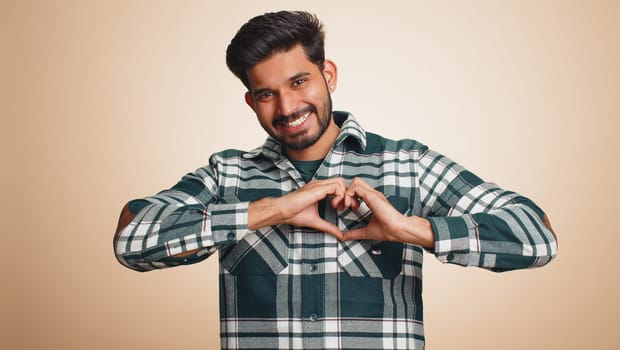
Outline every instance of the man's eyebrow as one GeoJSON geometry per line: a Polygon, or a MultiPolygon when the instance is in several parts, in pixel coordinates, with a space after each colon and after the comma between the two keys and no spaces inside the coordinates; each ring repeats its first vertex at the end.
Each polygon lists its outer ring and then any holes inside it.
{"type": "Polygon", "coordinates": [[[290,78],[289,77],[289,81],[294,81],[303,77],[310,75],[310,73],[308,72],[301,72],[296,74],[290,78]]]}

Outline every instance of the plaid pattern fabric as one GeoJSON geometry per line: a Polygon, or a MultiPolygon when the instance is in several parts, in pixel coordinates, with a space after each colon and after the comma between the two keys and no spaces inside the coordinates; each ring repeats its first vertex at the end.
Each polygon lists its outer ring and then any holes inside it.
{"type": "MultiPolygon", "coordinates": [[[[199,262],[219,250],[220,269],[221,348],[234,349],[423,349],[422,276],[423,251],[419,246],[391,242],[365,241],[340,242],[331,236],[307,228],[279,225],[251,231],[247,227],[247,211],[249,202],[268,196],[282,196],[304,185],[302,177],[282,152],[279,144],[270,138],[260,147],[250,152],[227,150],[211,156],[209,165],[185,176],[173,187],[154,196],[132,201],[127,205],[135,217],[114,239],[117,259],[129,268],[143,271],[199,262]]],[[[337,141],[315,174],[316,180],[342,176],[349,181],[358,176],[384,194],[394,207],[403,214],[424,216],[430,220],[436,237],[435,247],[429,251],[443,262],[501,271],[545,265],[556,255],[556,243],[552,234],[542,223],[543,213],[531,200],[482,180],[456,163],[413,140],[389,140],[363,130],[353,117],[337,111],[333,116],[342,129],[337,141]]],[[[371,214],[367,207],[340,212],[326,204],[322,216],[345,231],[367,224],[371,214]]]]}

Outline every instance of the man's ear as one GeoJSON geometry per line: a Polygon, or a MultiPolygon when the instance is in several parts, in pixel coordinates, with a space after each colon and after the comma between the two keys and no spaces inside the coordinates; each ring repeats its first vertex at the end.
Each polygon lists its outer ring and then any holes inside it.
{"type": "Polygon", "coordinates": [[[245,94],[245,101],[248,106],[253,110],[255,110],[254,106],[254,100],[252,95],[250,91],[247,91],[245,94]]]}
{"type": "Polygon", "coordinates": [[[337,85],[337,67],[335,63],[331,60],[327,59],[326,61],[325,59],[323,66],[323,70],[322,72],[324,77],[330,93],[334,91],[336,89],[337,85]]]}

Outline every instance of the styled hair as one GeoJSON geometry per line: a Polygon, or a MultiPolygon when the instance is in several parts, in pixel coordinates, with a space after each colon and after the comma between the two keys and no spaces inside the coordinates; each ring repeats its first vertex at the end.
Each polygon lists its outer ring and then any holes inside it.
{"type": "Polygon", "coordinates": [[[254,17],[241,27],[229,44],[226,53],[226,62],[228,67],[241,81],[249,90],[249,83],[246,72],[256,64],[276,53],[288,51],[298,44],[301,44],[308,59],[322,69],[325,60],[324,47],[324,40],[325,36],[322,23],[315,15],[304,11],[280,11],[268,13],[254,17]]]}

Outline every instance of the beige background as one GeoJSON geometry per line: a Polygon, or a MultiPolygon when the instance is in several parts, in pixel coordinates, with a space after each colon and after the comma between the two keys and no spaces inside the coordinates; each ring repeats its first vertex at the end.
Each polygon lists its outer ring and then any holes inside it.
{"type": "Polygon", "coordinates": [[[327,54],[340,65],[339,86],[334,96],[335,107],[352,111],[366,128],[392,138],[413,137],[458,161],[481,176],[532,197],[547,211],[560,238],[559,257],[544,269],[499,274],[441,264],[426,255],[424,295],[428,349],[617,349],[618,313],[617,250],[620,244],[614,221],[619,212],[618,169],[620,99],[620,1],[381,1],[366,5],[358,1],[263,1],[257,2],[225,1],[13,1],[0,2],[2,153],[2,207],[0,347],[4,349],[209,349],[218,348],[217,259],[191,266],[142,274],[124,268],[113,258],[112,236],[120,208],[131,198],[149,195],[174,184],[183,174],[205,164],[210,153],[229,147],[248,149],[259,145],[265,136],[250,110],[243,104],[243,86],[225,69],[224,51],[235,30],[249,18],[264,11],[303,7],[322,17],[328,31],[327,54]]]}

